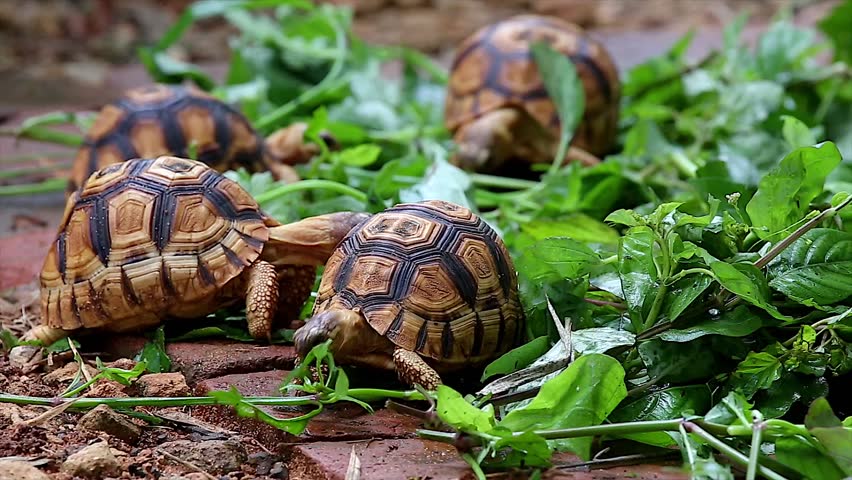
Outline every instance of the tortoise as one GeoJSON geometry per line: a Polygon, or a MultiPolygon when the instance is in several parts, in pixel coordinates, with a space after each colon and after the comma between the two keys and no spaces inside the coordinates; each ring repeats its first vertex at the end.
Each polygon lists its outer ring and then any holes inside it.
{"type": "Polygon", "coordinates": [[[585,112],[572,141],[574,147],[565,160],[577,159],[588,165],[609,151],[616,135],[621,92],[617,67],[603,45],[587,36],[581,28],[556,18],[532,15],[519,15],[481,28],[462,42],[452,63],[445,105],[445,125],[453,134],[458,149],[451,161],[458,166],[470,170],[494,172],[509,168],[514,162],[551,163],[556,152],[561,124],[556,109],[545,88],[532,55],[531,44],[544,42],[573,61],[585,91],[585,112]]]}
{"type": "Polygon", "coordinates": [[[197,154],[196,158],[221,172],[242,167],[251,172],[270,171],[276,179],[292,183],[300,179],[291,165],[305,161],[319,151],[316,146],[302,142],[303,125],[293,125],[275,133],[265,142],[240,112],[196,87],[175,85],[155,84],[128,90],[120,98],[102,108],[85,137],[75,159],[68,187],[68,195],[77,189],[95,170],[132,158],[150,158],[165,154],[188,158],[193,148],[197,154]]]}
{"type": "Polygon", "coordinates": [[[170,156],[153,159],[134,159],[105,167],[95,173],[69,198],[58,234],[45,259],[40,276],[42,323],[25,336],[49,344],[80,328],[117,332],[141,330],[158,324],[167,317],[198,318],[245,298],[249,333],[256,339],[270,338],[274,318],[297,315],[314,286],[317,266],[324,263],[339,242],[352,227],[368,218],[368,214],[352,212],[326,214],[283,225],[263,213],[253,198],[239,185],[203,163],[170,156]]]}
{"type": "Polygon", "coordinates": [[[519,299],[517,277],[510,255],[496,232],[467,208],[446,201],[430,200],[425,202],[399,204],[375,215],[349,232],[332,253],[323,273],[312,315],[293,337],[297,352],[302,360],[313,346],[331,339],[331,352],[337,362],[395,371],[403,382],[434,389],[441,383],[440,374],[481,366],[516,345],[522,332],[525,318],[519,299]]]}

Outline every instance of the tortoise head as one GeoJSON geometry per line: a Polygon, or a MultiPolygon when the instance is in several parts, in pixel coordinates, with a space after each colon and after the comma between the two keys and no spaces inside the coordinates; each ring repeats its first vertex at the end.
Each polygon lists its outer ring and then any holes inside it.
{"type": "Polygon", "coordinates": [[[313,347],[328,340],[332,340],[331,350],[337,360],[355,359],[364,354],[380,351],[392,351],[393,346],[388,340],[373,329],[361,313],[353,310],[332,308],[316,314],[307,320],[305,325],[295,332],[294,341],[297,354],[303,360],[313,347]]]}

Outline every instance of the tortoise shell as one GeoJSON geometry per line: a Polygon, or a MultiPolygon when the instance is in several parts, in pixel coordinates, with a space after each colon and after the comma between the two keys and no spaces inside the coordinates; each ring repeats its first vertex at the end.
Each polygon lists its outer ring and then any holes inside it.
{"type": "Polygon", "coordinates": [[[602,44],[588,37],[580,27],[555,18],[530,15],[521,15],[483,27],[462,42],[452,65],[445,107],[445,120],[447,128],[452,131],[487,112],[507,107],[521,108],[556,136],[560,133],[560,122],[557,111],[544,86],[530,48],[533,43],[544,42],[573,61],[584,87],[585,105],[583,120],[576,131],[572,144],[596,155],[604,155],[616,136],[620,96],[620,86],[617,68],[602,44]]]}
{"type": "Polygon", "coordinates": [[[200,162],[172,157],[162,157],[155,159],[136,159],[112,165],[95,173],[69,199],[56,239],[46,257],[40,277],[43,320],[48,326],[68,330],[85,327],[121,331],[155,325],[165,316],[186,317],[202,316],[227,303],[229,296],[236,300],[238,287],[231,292],[225,287],[259,256],[269,237],[268,223],[253,198],[237,184],[200,162]]]}
{"type": "Polygon", "coordinates": [[[154,158],[161,155],[175,155],[181,157],[190,157],[193,150],[196,158],[220,172],[243,167],[252,172],[264,170],[262,160],[263,142],[244,116],[235,109],[195,87],[158,84],[129,90],[118,100],[103,107],[84,139],[75,159],[68,188],[70,192],[78,189],[90,175],[101,168],[133,158],[154,158]]]}
{"type": "Polygon", "coordinates": [[[468,209],[448,202],[433,200],[419,203],[400,204],[375,215],[348,234],[332,254],[325,268],[314,309],[314,315],[328,309],[346,309],[359,311],[376,331],[401,348],[415,352],[445,367],[480,364],[513,347],[521,334],[524,317],[518,296],[516,271],[503,242],[493,229],[468,209]]]}

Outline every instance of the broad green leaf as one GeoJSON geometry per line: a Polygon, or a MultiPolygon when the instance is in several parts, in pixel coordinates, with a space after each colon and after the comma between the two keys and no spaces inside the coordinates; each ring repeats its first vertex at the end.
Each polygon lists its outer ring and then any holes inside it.
{"type": "MultiPolygon", "coordinates": [[[[553,429],[596,425],[600,424],[625,397],[624,370],[614,358],[600,354],[588,354],[580,357],[561,373],[544,384],[534,399],[524,407],[513,410],[497,424],[516,432],[524,432],[541,429],[553,429]]],[[[578,438],[548,441],[558,451],[571,451],[585,459],[589,458],[592,438],[578,438]]]]}
{"type": "Polygon", "coordinates": [[[805,425],[813,436],[817,438],[825,449],[828,455],[847,476],[852,475],[852,430],[843,427],[842,423],[834,414],[826,398],[819,398],[812,403],[805,418],[805,425]]]}
{"type": "Polygon", "coordinates": [[[841,480],[845,477],[843,472],[831,458],[799,436],[784,436],[775,439],[775,454],[778,461],[787,466],[792,468],[809,479],[841,480]]]}
{"type": "Polygon", "coordinates": [[[769,388],[774,382],[780,378],[782,370],[782,364],[778,358],[766,352],[750,352],[746,358],[738,366],[731,379],[732,386],[747,398],[750,399],[758,390],[769,388]]]}
{"type": "Polygon", "coordinates": [[[542,336],[535,339],[507,352],[492,362],[484,369],[481,380],[484,381],[489,378],[496,375],[511,373],[527,366],[549,350],[550,346],[550,340],[546,337],[542,336]]]}
{"type": "Polygon", "coordinates": [[[490,432],[491,435],[497,435],[503,437],[494,444],[495,451],[510,446],[512,450],[505,457],[495,461],[489,461],[489,466],[495,468],[520,467],[528,468],[533,467],[545,468],[551,465],[552,452],[546,440],[538,435],[531,432],[524,432],[518,435],[506,428],[497,427],[490,432]]]}
{"type": "MultiPolygon", "coordinates": [[[[650,393],[613,411],[608,420],[612,422],[626,422],[677,419],[686,414],[702,415],[710,408],[711,392],[707,386],[703,385],[690,386],[669,388],[650,393]]],[[[671,433],[649,433],[622,435],[622,437],[641,442],[662,447],[668,447],[676,444],[671,433]]]]}
{"type": "Polygon", "coordinates": [[[99,358],[96,358],[96,365],[99,370],[101,375],[106,378],[124,385],[130,385],[132,380],[137,378],[145,372],[147,367],[144,361],[136,363],[133,368],[129,370],[113,367],[106,367],[99,358]]]}
{"type": "Polygon", "coordinates": [[[539,240],[549,237],[566,237],[584,243],[601,243],[613,245],[617,244],[620,236],[616,230],[598,220],[581,213],[574,213],[569,215],[563,220],[535,220],[521,224],[521,231],[539,240]]]}
{"type": "Polygon", "coordinates": [[[763,309],[778,320],[792,320],[792,318],[779,312],[775,306],[769,303],[768,287],[764,278],[757,268],[749,264],[731,264],[720,261],[713,261],[710,266],[716,277],[723,287],[752,304],[763,309]]]}
{"type": "Polygon", "coordinates": [[[532,280],[538,280],[557,275],[551,279],[570,279],[591,273],[600,263],[600,258],[587,246],[570,238],[560,237],[552,237],[537,242],[526,248],[522,254],[517,257],[515,261],[517,268],[526,277],[532,280]]]}
{"type": "Polygon", "coordinates": [[[678,280],[671,286],[666,299],[665,307],[666,317],[670,320],[674,320],[678,318],[682,312],[700,296],[712,283],[713,279],[707,275],[696,274],[687,276],[678,280]]]}
{"type": "Polygon", "coordinates": [[[381,147],[373,144],[363,144],[348,148],[340,152],[335,157],[344,165],[360,167],[365,167],[374,164],[381,153],[381,147]]]}
{"type": "Polygon", "coordinates": [[[814,135],[808,127],[801,120],[789,115],[782,115],[783,125],[782,130],[784,138],[792,149],[814,145],[817,141],[814,135]]]}
{"type": "Polygon", "coordinates": [[[658,287],[657,280],[657,268],[654,261],[654,243],[655,235],[649,227],[634,227],[621,239],[618,252],[619,265],[618,270],[622,285],[622,290],[630,310],[631,320],[635,325],[644,318],[643,307],[647,299],[652,298],[658,287]]]}
{"type": "Polygon", "coordinates": [[[445,385],[439,385],[437,392],[437,402],[436,411],[441,420],[458,429],[467,432],[474,432],[486,433],[494,427],[495,423],[493,405],[489,404],[483,409],[479,409],[469,403],[456,391],[445,385]]]}
{"type": "Polygon", "coordinates": [[[441,158],[437,158],[427,172],[425,177],[418,184],[404,189],[399,192],[401,202],[416,202],[433,199],[448,201],[470,208],[475,208],[466,195],[472,184],[468,174],[441,158]]]}
{"type": "Polygon", "coordinates": [[[621,330],[610,327],[593,327],[574,331],[573,330],[571,339],[575,352],[586,354],[591,353],[604,353],[615,347],[622,346],[635,345],[635,335],[625,330],[621,330]]]}
{"type": "Polygon", "coordinates": [[[166,351],[163,327],[161,326],[155,330],[153,338],[146,343],[138,355],[133,360],[145,362],[148,372],[156,373],[167,372],[171,370],[171,361],[166,351]]]}
{"type": "Polygon", "coordinates": [[[706,335],[720,335],[734,337],[742,337],[750,334],[762,327],[762,322],[759,316],[755,315],[745,306],[739,306],[733,310],[726,312],[718,318],[711,318],[689,327],[681,329],[671,329],[661,333],[658,338],[671,342],[687,342],[706,335]]]}
{"type": "Polygon", "coordinates": [[[74,347],[79,348],[80,344],[75,340],[70,339],[70,337],[67,337],[60,339],[49,345],[45,349],[47,353],[58,353],[65,352],[71,350],[70,342],[73,342],[74,347]]]}
{"type": "Polygon", "coordinates": [[[768,388],[757,393],[754,398],[757,409],[767,418],[780,418],[787,414],[793,405],[797,403],[808,405],[817,398],[828,394],[828,386],[825,377],[802,374],[794,372],[784,372],[784,374],[768,388]]]}
{"type": "Polygon", "coordinates": [[[774,277],[770,282],[769,286],[783,293],[792,299],[800,302],[810,300],[821,305],[829,305],[842,301],[852,295],[852,284],[849,280],[852,276],[852,234],[838,230],[820,228],[809,231],[790,245],[781,255],[771,270],[774,277]]]}
{"type": "Polygon", "coordinates": [[[821,193],[826,176],[841,162],[840,152],[832,142],[825,142],[818,146],[798,148],[786,156],[779,165],[761,180],[758,190],[746,207],[757,235],[763,240],[776,241],[785,237],[790,233],[789,228],[807,214],[810,203],[821,193]]]}
{"type": "Polygon", "coordinates": [[[716,367],[715,358],[704,339],[700,338],[691,342],[681,343],[666,342],[659,340],[646,341],[639,344],[639,354],[646,366],[651,379],[658,379],[663,382],[669,381],[676,382],[686,382],[706,377],[713,374],[716,367]]]}
{"type": "Polygon", "coordinates": [[[576,68],[571,60],[545,43],[533,43],[530,48],[548,94],[555,104],[561,122],[561,136],[571,138],[584,112],[585,106],[584,87],[577,74],[576,68]]]}
{"type": "Polygon", "coordinates": [[[739,393],[731,391],[716,405],[705,415],[705,420],[712,423],[724,425],[752,425],[752,420],[751,409],[753,405],[744,397],[739,393]]]}
{"type": "Polygon", "coordinates": [[[794,69],[795,65],[811,46],[813,42],[813,31],[797,28],[787,20],[773,22],[758,40],[756,55],[758,67],[763,75],[767,78],[780,81],[789,81],[789,72],[794,69]]]}

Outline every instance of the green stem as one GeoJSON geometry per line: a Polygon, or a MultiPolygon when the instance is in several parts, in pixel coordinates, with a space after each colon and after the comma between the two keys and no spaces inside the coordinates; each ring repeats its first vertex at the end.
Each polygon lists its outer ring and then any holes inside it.
{"type": "MultiPolygon", "coordinates": [[[[70,408],[84,410],[94,408],[102,403],[114,408],[130,408],[143,406],[158,407],[216,405],[223,404],[213,397],[148,397],[106,398],[82,397],[71,399],[51,398],[0,394],[0,403],[9,403],[21,405],[29,405],[53,407],[70,402],[74,402],[70,408]]],[[[305,397],[242,397],[246,402],[254,405],[285,406],[292,406],[312,404],[317,404],[317,397],[307,396],[305,397]]]]}
{"type": "Polygon", "coordinates": [[[797,240],[808,231],[812,229],[827,218],[837,213],[838,211],[852,203],[852,194],[835,207],[829,208],[825,210],[807,222],[781,241],[774,245],[771,250],[754,264],[756,268],[763,268],[782,252],[791,244],[797,240]]]}
{"type": "Polygon", "coordinates": [[[0,128],[0,136],[9,136],[31,140],[68,146],[73,147],[79,147],[84,142],[81,136],[60,131],[38,127],[31,127],[24,130],[16,128],[0,128]]]}
{"type": "Polygon", "coordinates": [[[469,175],[473,183],[478,186],[493,187],[520,190],[537,187],[541,182],[514,178],[475,173],[469,174],[469,175]]]}
{"type": "Polygon", "coordinates": [[[0,197],[7,196],[30,195],[63,191],[67,188],[68,183],[66,179],[56,178],[52,178],[38,183],[22,184],[14,185],[0,186],[0,197]]]}
{"type": "Polygon", "coordinates": [[[328,180],[318,179],[308,179],[278,187],[263,193],[256,197],[256,201],[261,205],[265,203],[291,193],[300,191],[313,190],[326,190],[331,191],[352,197],[362,202],[367,202],[368,198],[367,194],[347,185],[328,180]]]}
{"type": "Polygon", "coordinates": [[[748,467],[747,471],[746,480],[755,480],[759,461],[760,448],[762,441],[764,427],[762,415],[756,410],[752,412],[754,418],[752,439],[748,463],[748,467]]]}
{"type": "Polygon", "coordinates": [[[690,274],[703,274],[715,278],[715,276],[711,270],[703,268],[693,268],[689,269],[685,269],[670,277],[669,278],[666,283],[671,284],[690,274]]]}
{"type": "Polygon", "coordinates": [[[429,74],[433,80],[443,84],[447,84],[449,77],[448,72],[439,64],[426,55],[416,50],[403,47],[385,46],[376,47],[378,55],[386,59],[391,58],[400,58],[410,65],[421,68],[429,74]]]}
{"type": "MultiPolygon", "coordinates": [[[[699,427],[696,423],[690,422],[684,422],[685,429],[690,432],[701,438],[712,447],[724,454],[733,462],[743,467],[748,467],[749,460],[746,456],[713,435],[699,427]]],[[[758,470],[761,475],[772,480],[788,480],[782,476],[770,469],[759,464],[758,470]]]]}
{"type": "Polygon", "coordinates": [[[372,141],[382,142],[403,143],[409,143],[419,138],[426,137],[434,137],[446,131],[443,127],[421,127],[410,127],[393,131],[367,131],[367,138],[372,141]]]}
{"type": "Polygon", "coordinates": [[[399,399],[413,401],[421,401],[426,399],[421,393],[416,390],[407,390],[403,391],[369,388],[354,388],[349,390],[348,395],[359,400],[370,403],[371,402],[387,399],[399,399]]]}
{"type": "Polygon", "coordinates": [[[558,147],[555,157],[548,170],[548,175],[555,175],[563,163],[571,140],[573,136],[567,134],[563,131],[560,137],[560,141],[558,147]]]}
{"type": "Polygon", "coordinates": [[[643,331],[647,330],[654,325],[661,310],[663,302],[667,293],[668,287],[665,281],[661,282],[656,294],[655,298],[648,315],[643,325],[643,331]]]}

